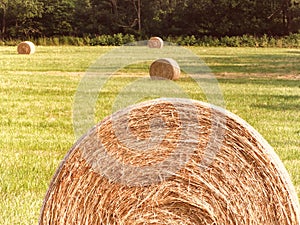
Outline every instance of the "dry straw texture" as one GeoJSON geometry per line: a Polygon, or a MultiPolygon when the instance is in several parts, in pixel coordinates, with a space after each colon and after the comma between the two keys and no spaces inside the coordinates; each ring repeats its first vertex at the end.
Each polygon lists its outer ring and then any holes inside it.
{"type": "Polygon", "coordinates": [[[19,54],[33,54],[35,51],[35,46],[32,42],[28,41],[24,41],[26,42],[22,42],[17,46],[17,50],[19,54]]]}
{"type": "Polygon", "coordinates": [[[151,79],[163,79],[176,80],[180,78],[180,68],[178,64],[175,60],[168,58],[163,58],[161,59],[156,60],[150,65],[150,69],[149,71],[151,79]]]}
{"type": "Polygon", "coordinates": [[[162,39],[159,37],[151,37],[148,42],[148,47],[151,48],[161,48],[163,47],[163,43],[164,43],[162,39]]]}
{"type": "Polygon", "coordinates": [[[75,224],[79,225],[94,224],[113,225],[162,224],[209,225],[213,224],[226,225],[236,224],[283,225],[299,225],[299,212],[297,196],[286,171],[273,150],[259,134],[243,120],[228,112],[201,102],[182,99],[158,99],[135,105],[120,111],[105,119],[74,145],[67,155],[53,178],[44,201],[39,224],[75,224]],[[215,134],[222,134],[222,138],[215,138],[221,147],[211,162],[205,165],[207,151],[214,151],[210,143],[215,134]],[[211,131],[216,123],[218,132],[211,131]],[[165,163],[167,158],[172,159],[170,164],[165,163]],[[225,124],[220,124],[221,118],[225,119],[225,124]],[[178,162],[185,162],[177,168],[178,162]]]}

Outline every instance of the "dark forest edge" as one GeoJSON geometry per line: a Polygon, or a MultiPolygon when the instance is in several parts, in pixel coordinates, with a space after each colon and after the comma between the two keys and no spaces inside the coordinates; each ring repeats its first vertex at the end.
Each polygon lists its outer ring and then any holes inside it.
{"type": "MultiPolygon", "coordinates": [[[[277,36],[277,37],[265,35],[259,36],[248,35],[236,36],[227,36],[221,37],[205,36],[197,37],[193,35],[183,36],[171,36],[163,37],[163,41],[182,46],[191,46],[214,47],[266,47],[289,48],[300,48],[300,33],[295,33],[284,36],[277,36]]],[[[126,34],[118,33],[111,35],[102,35],[79,37],[68,36],[52,37],[28,37],[25,41],[31,41],[38,46],[75,46],[119,46],[133,43],[142,40],[141,37],[137,37],[131,34],[126,34]]],[[[0,40],[0,46],[15,46],[26,39],[15,39],[10,38],[6,39],[0,40]]]]}
{"type": "Polygon", "coordinates": [[[88,35],[98,36],[103,34],[112,35],[120,33],[133,35],[137,37],[157,36],[164,37],[170,36],[175,37],[195,35],[197,37],[209,36],[221,38],[227,36],[243,36],[244,34],[262,37],[265,33],[269,36],[283,36],[300,32],[300,0],[150,0],[58,0],[0,0],[0,39],[22,39],[32,37],[52,37],[59,36],[84,37],[88,35]]]}

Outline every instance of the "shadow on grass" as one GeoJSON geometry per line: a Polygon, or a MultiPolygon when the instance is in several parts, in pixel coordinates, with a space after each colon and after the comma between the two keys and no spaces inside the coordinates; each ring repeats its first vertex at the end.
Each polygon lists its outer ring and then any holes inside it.
{"type": "Polygon", "coordinates": [[[300,54],[300,49],[299,51],[295,50],[291,51],[288,51],[288,53],[293,54],[300,54]]]}
{"type": "Polygon", "coordinates": [[[269,99],[272,101],[271,102],[255,104],[250,105],[253,107],[260,108],[261,108],[274,111],[287,111],[291,110],[292,111],[296,111],[300,112],[300,104],[298,103],[296,103],[300,101],[300,96],[295,95],[297,96],[278,95],[264,95],[259,97],[261,97],[264,99],[269,99]]]}
{"type": "Polygon", "coordinates": [[[300,112],[300,108],[299,104],[277,104],[279,105],[275,104],[253,104],[250,106],[258,108],[263,108],[268,110],[277,111],[286,111],[290,110],[294,111],[295,110],[299,110],[300,112]]]}
{"type": "Polygon", "coordinates": [[[235,79],[222,78],[218,78],[219,83],[230,84],[242,84],[240,85],[248,84],[262,86],[270,86],[278,87],[282,88],[283,87],[298,88],[296,87],[300,88],[300,82],[297,80],[282,79],[266,78],[255,78],[251,77],[251,73],[250,75],[246,75],[243,77],[242,77],[235,79]]]}
{"type": "Polygon", "coordinates": [[[291,55],[283,54],[279,55],[267,54],[241,55],[237,57],[236,56],[228,57],[219,57],[221,56],[213,57],[209,57],[207,58],[203,57],[204,61],[209,65],[213,72],[226,72],[233,73],[235,72],[240,73],[244,72],[245,73],[280,73],[284,74],[291,73],[295,71],[300,71],[300,63],[299,65],[300,58],[296,57],[291,54],[300,53],[300,52],[296,51],[289,51],[291,55]]]}

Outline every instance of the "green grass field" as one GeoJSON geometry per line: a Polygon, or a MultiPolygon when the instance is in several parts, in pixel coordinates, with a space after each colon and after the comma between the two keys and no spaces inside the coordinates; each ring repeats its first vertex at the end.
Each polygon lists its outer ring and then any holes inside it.
{"type": "MultiPolygon", "coordinates": [[[[40,208],[49,183],[61,160],[76,140],[73,129],[72,120],[72,111],[74,96],[80,80],[89,66],[101,55],[109,51],[113,47],[46,47],[38,46],[35,55],[18,55],[15,47],[0,47],[0,122],[1,126],[0,141],[0,225],[23,224],[37,224],[40,208]]],[[[238,115],[249,123],[264,136],[267,141],[272,145],[284,163],[290,175],[300,198],[300,49],[240,48],[213,48],[191,47],[190,50],[202,58],[216,75],[226,103],[226,109],[238,115]]],[[[148,66],[145,62],[137,65],[128,66],[119,72],[123,75],[116,76],[109,80],[98,99],[99,106],[96,115],[98,121],[111,113],[111,105],[114,98],[123,87],[141,76],[147,76],[148,66]]],[[[191,80],[186,77],[175,82],[185,89],[191,98],[205,100],[203,94],[191,80]]]]}

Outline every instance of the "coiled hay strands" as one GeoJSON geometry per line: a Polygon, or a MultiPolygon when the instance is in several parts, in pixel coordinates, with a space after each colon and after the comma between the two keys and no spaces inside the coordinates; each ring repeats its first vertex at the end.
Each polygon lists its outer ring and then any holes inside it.
{"type": "Polygon", "coordinates": [[[153,62],[150,66],[150,70],[149,71],[151,79],[161,79],[178,80],[180,77],[180,68],[178,64],[174,59],[168,58],[161,58],[163,59],[158,59],[153,62]]]}
{"type": "Polygon", "coordinates": [[[148,47],[151,48],[162,48],[164,43],[162,39],[159,37],[151,37],[148,41],[148,47]]]}
{"type": "Polygon", "coordinates": [[[137,104],[112,114],[94,127],[74,145],[63,160],[50,185],[44,200],[39,225],[74,224],[80,225],[93,224],[117,225],[167,224],[206,225],[216,224],[299,225],[299,205],[296,193],[286,170],[270,145],[248,123],[231,113],[206,103],[184,99],[157,99],[137,104]]]}
{"type": "Polygon", "coordinates": [[[24,42],[19,43],[17,47],[17,50],[18,54],[31,54],[35,53],[35,46],[32,42],[28,41],[24,41],[24,42]]]}

